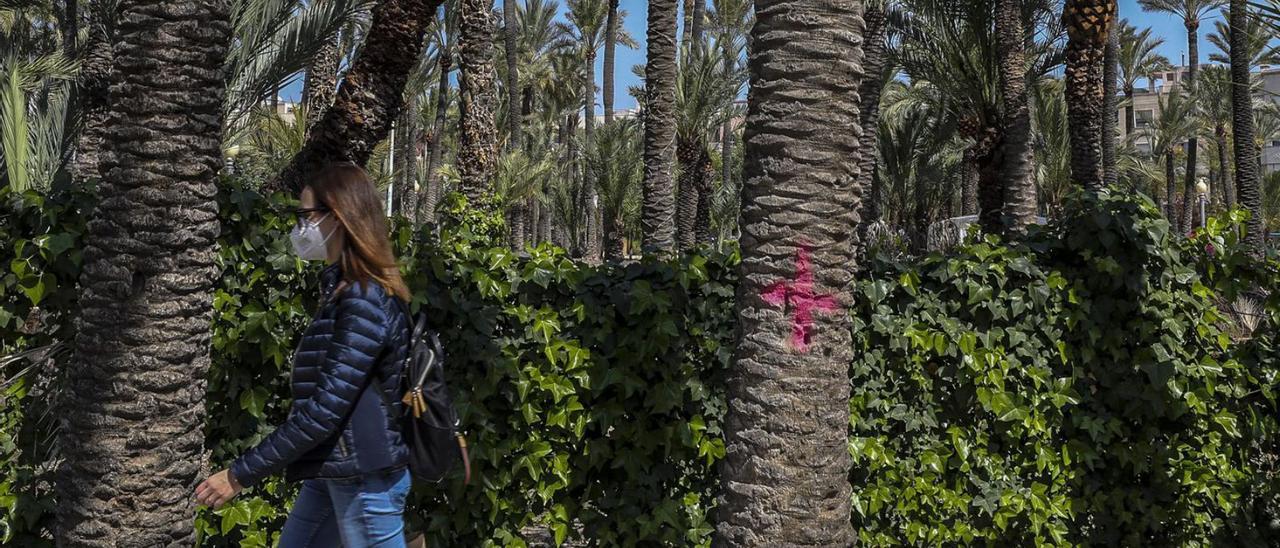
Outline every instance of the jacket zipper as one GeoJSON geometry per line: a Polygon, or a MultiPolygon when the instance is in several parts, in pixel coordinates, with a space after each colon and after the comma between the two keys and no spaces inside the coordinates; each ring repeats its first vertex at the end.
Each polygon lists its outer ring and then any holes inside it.
{"type": "Polygon", "coordinates": [[[345,437],[340,433],[338,444],[341,456],[345,458],[348,456],[348,452],[347,447],[345,441],[345,437]]]}

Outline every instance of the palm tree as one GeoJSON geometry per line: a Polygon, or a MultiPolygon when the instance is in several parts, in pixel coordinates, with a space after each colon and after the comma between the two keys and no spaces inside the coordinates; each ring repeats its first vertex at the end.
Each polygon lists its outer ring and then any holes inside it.
{"type": "Polygon", "coordinates": [[[677,242],[680,249],[687,250],[709,239],[712,163],[706,136],[724,119],[732,104],[736,75],[725,78],[718,59],[709,55],[691,52],[685,55],[679,69],[676,94],[677,118],[676,140],[677,144],[677,161],[680,171],[677,199],[677,242]]]}
{"type": "Polygon", "coordinates": [[[548,158],[532,158],[522,150],[514,150],[504,153],[499,159],[496,166],[493,185],[495,197],[501,210],[513,221],[509,244],[513,249],[522,250],[526,244],[524,226],[527,220],[522,217],[526,214],[525,206],[529,200],[540,197],[545,183],[555,175],[555,164],[548,158]]]}
{"type": "Polygon", "coordinates": [[[1230,58],[1232,89],[1232,131],[1235,148],[1235,180],[1238,188],[1241,205],[1251,213],[1247,226],[1246,242],[1255,256],[1265,255],[1264,238],[1264,223],[1262,215],[1258,149],[1254,145],[1254,129],[1253,98],[1251,90],[1249,35],[1246,28],[1248,16],[1247,3],[1243,0],[1231,0],[1229,14],[1230,36],[1230,58]]]}
{"type": "Polygon", "coordinates": [[[619,12],[619,0],[608,0],[608,10],[605,35],[603,77],[603,104],[605,125],[610,124],[614,117],[614,101],[616,50],[620,28],[620,20],[625,19],[626,11],[619,12]]]}
{"type": "Polygon", "coordinates": [[[1196,130],[1196,122],[1192,113],[1196,107],[1193,101],[1177,88],[1158,98],[1157,115],[1149,126],[1130,136],[1132,138],[1143,137],[1149,142],[1153,158],[1163,158],[1165,163],[1165,210],[1169,220],[1177,227],[1175,209],[1177,195],[1175,157],[1178,147],[1185,143],[1196,130]]]}
{"type": "Polygon", "coordinates": [[[520,90],[518,71],[518,48],[517,44],[520,32],[516,16],[516,0],[503,0],[503,26],[504,50],[506,65],[507,119],[508,140],[507,145],[507,150],[519,150],[521,147],[520,90]]]}
{"type": "Polygon", "coordinates": [[[758,0],[752,36],[754,47],[749,64],[752,85],[745,137],[745,184],[742,197],[741,282],[737,289],[738,342],[727,378],[726,454],[716,544],[731,546],[852,546],[856,539],[851,525],[848,439],[848,365],[853,356],[851,318],[841,310],[852,302],[851,281],[856,268],[854,226],[858,198],[851,188],[857,169],[853,159],[859,145],[857,88],[861,77],[861,10],[822,0],[758,0]],[[833,126],[853,131],[830,131],[833,126]]]}
{"type": "Polygon", "coordinates": [[[446,128],[446,121],[451,97],[449,76],[453,66],[458,34],[458,19],[457,0],[450,0],[443,9],[443,14],[435,16],[433,26],[434,31],[429,45],[434,52],[436,65],[437,89],[434,94],[435,104],[433,109],[434,121],[427,142],[430,149],[425,164],[425,191],[419,194],[416,217],[422,222],[435,222],[435,208],[442,197],[442,186],[437,171],[441,166],[446,128]]]}
{"type": "Polygon", "coordinates": [[[221,114],[224,84],[219,71],[205,68],[223,66],[232,37],[227,2],[167,2],[120,0],[110,133],[113,154],[103,165],[102,197],[87,223],[74,355],[61,399],[59,445],[63,458],[57,477],[57,539],[65,545],[147,545],[194,544],[194,505],[189,493],[202,469],[205,417],[203,381],[209,368],[213,286],[218,272],[216,242],[219,231],[216,200],[216,176],[221,167],[221,114]],[[157,157],[160,146],[169,153],[157,157]]]}
{"type": "Polygon", "coordinates": [[[642,136],[639,125],[632,120],[623,120],[602,127],[587,153],[587,168],[593,172],[593,179],[598,187],[604,219],[604,250],[606,259],[619,260],[623,257],[624,237],[627,231],[625,221],[628,216],[628,207],[638,203],[641,177],[643,170],[642,155],[642,136]]]}
{"type": "Polygon", "coordinates": [[[1119,103],[1117,89],[1118,76],[1119,32],[1117,25],[1112,24],[1108,32],[1104,53],[1103,78],[1103,92],[1104,96],[1102,126],[1103,184],[1110,187],[1118,183],[1117,151],[1119,103]]]}
{"type": "Polygon", "coordinates": [[[497,135],[494,117],[496,97],[492,39],[494,27],[492,8],[493,0],[459,0],[460,32],[458,47],[460,62],[460,94],[459,149],[456,163],[461,179],[461,189],[473,207],[484,208],[491,207],[491,187],[497,155],[497,135]]]}
{"type": "Polygon", "coordinates": [[[675,112],[676,46],[676,0],[651,0],[648,9],[647,36],[647,60],[644,77],[645,86],[644,115],[645,116],[643,206],[642,212],[643,248],[646,252],[670,253],[675,247],[674,188],[672,173],[672,165],[676,126],[675,112]]]}
{"type": "MultiPolygon", "coordinates": [[[[716,42],[720,46],[722,68],[727,79],[736,73],[739,77],[734,83],[734,100],[739,96],[745,83],[746,72],[741,65],[741,60],[746,49],[746,37],[752,24],[751,15],[752,0],[712,0],[712,10],[709,14],[709,18],[716,42]]],[[[733,116],[728,116],[720,128],[721,172],[721,187],[728,193],[735,178],[735,164],[732,153],[735,149],[735,128],[733,124],[733,116]]],[[[868,66],[867,74],[875,74],[873,67],[868,66]]],[[[871,19],[864,15],[870,28],[871,19]]],[[[867,32],[869,42],[873,33],[867,32]]],[[[734,217],[738,207],[733,207],[734,217]]],[[[732,188],[735,195],[738,189],[732,188]]],[[[864,123],[863,128],[869,127],[864,123]]]]}
{"type": "Polygon", "coordinates": [[[336,91],[340,60],[340,36],[335,32],[332,37],[327,39],[307,66],[302,95],[307,117],[306,124],[308,128],[315,127],[327,111],[336,91]]]}
{"type": "Polygon", "coordinates": [[[984,217],[994,217],[983,222],[984,228],[1001,226],[1015,235],[1036,221],[1036,199],[1034,182],[1030,168],[1031,158],[1031,120],[1026,82],[1025,38],[1020,0],[998,0],[995,17],[995,29],[1000,76],[1000,86],[1003,117],[1002,161],[999,175],[1004,184],[1003,211],[983,211],[984,217]]]}
{"type": "Polygon", "coordinates": [[[1114,22],[1115,8],[1114,0],[1068,0],[1063,10],[1063,23],[1068,32],[1066,83],[1066,98],[1070,120],[1069,128],[1071,139],[1072,161],[1072,176],[1076,183],[1091,191],[1103,189],[1102,134],[1105,100],[1103,89],[1104,52],[1110,29],[1114,22]]]}
{"type": "Polygon", "coordinates": [[[367,161],[375,145],[383,141],[403,104],[403,91],[411,70],[419,64],[416,56],[402,54],[407,51],[419,51],[425,34],[442,0],[383,0],[373,10],[371,23],[359,55],[349,69],[328,112],[314,129],[306,145],[279,176],[266,186],[268,190],[287,190],[297,193],[309,172],[335,158],[345,158],[361,164],[367,161]]]}
{"type": "Polygon", "coordinates": [[[859,87],[861,136],[857,162],[859,170],[857,182],[854,187],[859,190],[862,206],[858,220],[860,247],[865,245],[865,228],[878,218],[878,190],[874,186],[878,155],[876,148],[879,143],[877,133],[879,125],[881,94],[887,80],[885,73],[888,65],[887,20],[885,11],[887,2],[883,0],[873,0],[866,3],[863,18],[866,26],[864,31],[863,66],[865,74],[859,87]]]}
{"type": "MultiPolygon", "coordinates": [[[[1187,31],[1188,41],[1188,56],[1189,64],[1187,76],[1183,83],[1188,87],[1188,94],[1194,95],[1199,67],[1198,31],[1202,18],[1212,10],[1225,6],[1226,0],[1137,0],[1143,10],[1169,13],[1181,18],[1187,31]]],[[[1187,157],[1185,173],[1184,194],[1189,197],[1193,192],[1194,184],[1197,168],[1198,141],[1194,135],[1186,142],[1187,157]]],[[[1189,219],[1191,211],[1190,200],[1184,200],[1183,218],[1189,219]]],[[[1176,216],[1170,216],[1171,221],[1175,220],[1176,216]]]]}
{"type": "Polygon", "coordinates": [[[1158,48],[1165,42],[1162,38],[1151,38],[1151,28],[1145,28],[1139,31],[1129,24],[1127,20],[1120,20],[1120,39],[1121,43],[1118,58],[1118,69],[1120,74],[1121,90],[1125,98],[1125,136],[1133,134],[1135,127],[1134,108],[1133,103],[1136,84],[1139,79],[1148,78],[1157,71],[1170,70],[1172,66],[1167,58],[1157,53],[1158,48]]]}
{"type": "Polygon", "coordinates": [[[919,81],[911,86],[892,79],[886,86],[884,94],[885,112],[879,120],[880,128],[876,131],[879,163],[884,178],[885,222],[891,226],[908,227],[911,248],[920,253],[926,251],[929,225],[940,215],[945,203],[950,202],[950,175],[960,167],[964,147],[955,136],[954,122],[945,108],[939,108],[940,100],[921,100],[921,96],[936,93],[937,89],[919,81]]]}
{"type": "MultiPolygon", "coordinates": [[[[1246,58],[1251,68],[1263,65],[1273,65],[1280,64],[1280,47],[1269,44],[1274,37],[1274,29],[1269,26],[1259,19],[1256,14],[1250,14],[1246,21],[1245,30],[1247,49],[1246,58]]],[[[1210,53],[1209,59],[1214,62],[1229,66],[1231,48],[1230,29],[1229,25],[1220,20],[1214,22],[1214,30],[1206,39],[1221,52],[1210,53]]]]}
{"type": "MultiPolygon", "coordinates": [[[[1223,202],[1227,209],[1234,208],[1235,194],[1231,184],[1230,149],[1227,139],[1227,125],[1232,116],[1232,88],[1230,68],[1221,66],[1210,66],[1205,68],[1198,77],[1196,102],[1204,115],[1201,120],[1203,124],[1202,133],[1213,139],[1217,153],[1218,177],[1213,184],[1214,188],[1222,193],[1223,202]]],[[[1257,79],[1253,79],[1252,88],[1256,89],[1259,83],[1257,79]]]]}
{"type": "Polygon", "coordinates": [[[104,138],[109,107],[110,74],[112,63],[112,40],[109,35],[115,19],[114,11],[105,7],[102,2],[94,2],[89,5],[90,16],[87,32],[88,39],[80,50],[81,62],[76,89],[76,107],[80,121],[80,130],[76,138],[74,158],[71,169],[72,177],[78,181],[100,178],[98,163],[105,146],[104,138]]]}

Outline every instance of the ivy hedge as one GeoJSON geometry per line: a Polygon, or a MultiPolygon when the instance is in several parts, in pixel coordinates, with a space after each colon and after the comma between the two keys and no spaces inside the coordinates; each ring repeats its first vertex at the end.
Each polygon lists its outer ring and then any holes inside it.
{"type": "MultiPolygon", "coordinates": [[[[1274,330],[1268,329],[1247,340],[1232,340],[1220,305],[1250,287],[1271,287],[1280,276],[1274,264],[1258,264],[1239,252],[1231,223],[1215,223],[1191,241],[1173,237],[1149,201],[1084,198],[1064,221],[1037,231],[1018,247],[983,240],[909,264],[874,258],[856,285],[850,431],[855,528],[869,545],[1024,544],[1275,544],[1276,362],[1274,330]]],[[[523,546],[522,531],[542,526],[559,542],[579,537],[604,546],[710,544],[718,460],[722,457],[723,375],[731,356],[737,259],[733,253],[595,267],[580,264],[548,244],[518,254],[495,245],[501,220],[477,214],[455,197],[441,214],[456,221],[439,236],[398,225],[392,233],[418,308],[425,309],[446,342],[450,377],[472,448],[476,477],[469,488],[454,480],[414,489],[409,520],[434,545],[523,546]]],[[[285,418],[290,350],[315,305],[315,270],[289,254],[285,205],[227,180],[220,198],[224,222],[208,402],[208,443],[215,466],[228,462],[285,418]]],[[[0,354],[43,345],[68,336],[87,193],[13,196],[0,188],[0,254],[10,266],[0,281],[0,354]]],[[[36,370],[3,389],[0,424],[0,542],[45,545],[52,507],[47,462],[49,423],[38,420],[56,390],[56,375],[36,370]]],[[[197,522],[203,546],[265,546],[273,544],[297,488],[276,479],[254,488],[221,510],[201,512],[197,522]]],[[[1280,307],[1272,296],[1265,307],[1273,326],[1280,307]]],[[[5,364],[6,380],[25,365],[5,364]]]]}

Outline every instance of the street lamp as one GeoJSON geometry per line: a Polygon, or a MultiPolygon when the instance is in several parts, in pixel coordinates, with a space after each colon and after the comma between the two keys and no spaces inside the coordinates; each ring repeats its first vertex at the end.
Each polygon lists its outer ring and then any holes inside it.
{"type": "Polygon", "coordinates": [[[1200,213],[1201,227],[1204,228],[1207,223],[1206,211],[1207,203],[1207,198],[1210,188],[1205,178],[1202,177],[1197,180],[1196,189],[1198,196],[1200,208],[1200,213]]]}
{"type": "Polygon", "coordinates": [[[227,174],[234,174],[234,166],[235,160],[240,151],[240,147],[238,145],[234,145],[225,150],[225,167],[227,174]]]}

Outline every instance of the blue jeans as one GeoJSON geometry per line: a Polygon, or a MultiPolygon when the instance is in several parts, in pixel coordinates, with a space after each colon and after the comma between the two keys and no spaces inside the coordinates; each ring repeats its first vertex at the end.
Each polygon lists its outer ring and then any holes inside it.
{"type": "Polygon", "coordinates": [[[405,546],[403,516],[406,499],[412,482],[408,470],[402,469],[394,472],[379,472],[352,478],[305,480],[286,522],[279,541],[279,548],[332,547],[354,548],[373,547],[401,548],[405,546]]]}

